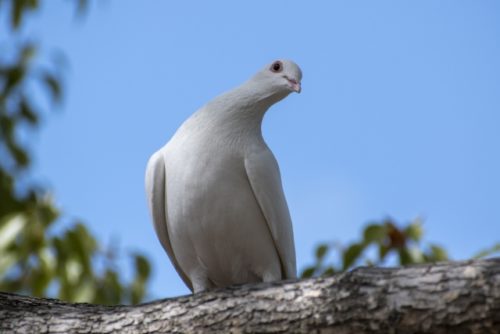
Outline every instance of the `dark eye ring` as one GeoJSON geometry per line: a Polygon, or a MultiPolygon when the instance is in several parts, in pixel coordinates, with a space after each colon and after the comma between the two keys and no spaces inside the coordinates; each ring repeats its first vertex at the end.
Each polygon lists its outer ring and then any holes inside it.
{"type": "Polygon", "coordinates": [[[271,66],[270,70],[273,72],[277,73],[282,71],[283,67],[283,65],[281,61],[275,61],[271,66]]]}

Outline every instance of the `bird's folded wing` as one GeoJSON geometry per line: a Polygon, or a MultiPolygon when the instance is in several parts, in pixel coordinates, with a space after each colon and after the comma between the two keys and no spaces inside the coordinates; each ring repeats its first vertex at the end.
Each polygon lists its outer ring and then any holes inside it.
{"type": "Polygon", "coordinates": [[[283,278],[296,278],[296,263],[292,224],[288,208],[282,187],[280,174],[278,165],[271,151],[266,149],[251,153],[251,154],[245,158],[245,166],[247,175],[254,194],[266,220],[276,248],[281,261],[283,278]]]}
{"type": "Polygon", "coordinates": [[[155,231],[161,243],[171,260],[175,268],[187,286],[192,290],[192,284],[188,276],[182,270],[177,261],[170,242],[167,225],[166,206],[166,174],[164,161],[161,152],[156,152],[149,160],[146,171],[146,190],[149,208],[152,215],[155,231]]]}

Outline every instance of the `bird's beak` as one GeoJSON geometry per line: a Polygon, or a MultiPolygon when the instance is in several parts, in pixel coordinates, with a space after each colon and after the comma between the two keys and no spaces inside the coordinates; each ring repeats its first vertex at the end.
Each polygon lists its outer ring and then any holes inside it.
{"type": "Polygon", "coordinates": [[[290,85],[290,88],[295,92],[300,93],[300,92],[302,89],[301,85],[300,87],[300,82],[294,79],[290,79],[288,76],[284,75],[283,77],[287,80],[290,85]]]}
{"type": "Polygon", "coordinates": [[[301,83],[299,82],[295,82],[294,84],[293,82],[292,88],[295,92],[300,93],[301,91],[301,83]]]}
{"type": "Polygon", "coordinates": [[[287,77],[286,78],[289,82],[291,85],[292,90],[298,93],[302,92],[301,91],[301,83],[296,81],[295,79],[291,79],[287,77]]]}

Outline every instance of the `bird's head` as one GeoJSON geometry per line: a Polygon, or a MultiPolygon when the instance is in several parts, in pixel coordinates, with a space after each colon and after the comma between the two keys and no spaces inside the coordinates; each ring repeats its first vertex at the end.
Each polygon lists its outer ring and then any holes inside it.
{"type": "Polygon", "coordinates": [[[266,85],[272,91],[276,93],[286,94],[293,92],[301,93],[301,86],[302,72],[298,65],[289,60],[277,60],[264,67],[261,71],[256,74],[255,78],[259,80],[259,82],[266,85]]]}

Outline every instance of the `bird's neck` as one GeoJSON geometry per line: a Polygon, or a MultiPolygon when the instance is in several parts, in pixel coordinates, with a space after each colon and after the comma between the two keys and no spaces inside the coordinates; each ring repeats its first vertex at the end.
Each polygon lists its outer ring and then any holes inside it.
{"type": "Polygon", "coordinates": [[[288,95],[286,92],[273,92],[251,80],[249,80],[240,86],[228,92],[224,93],[208,103],[205,107],[207,114],[211,119],[211,123],[222,131],[226,131],[230,134],[239,135],[249,134],[253,135],[256,134],[261,135],[261,126],[264,115],[271,106],[288,95]]]}

